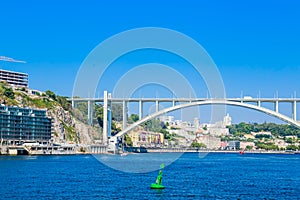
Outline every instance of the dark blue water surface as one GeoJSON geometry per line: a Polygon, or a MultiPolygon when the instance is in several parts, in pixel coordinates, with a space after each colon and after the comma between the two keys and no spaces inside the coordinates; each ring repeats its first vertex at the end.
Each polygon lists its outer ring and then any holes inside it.
{"type": "MultiPolygon", "coordinates": [[[[146,173],[127,173],[109,168],[90,155],[64,156],[0,156],[0,199],[136,199],[250,199],[300,199],[300,155],[252,154],[238,155],[240,154],[211,153],[202,158],[196,153],[186,153],[163,170],[163,184],[166,188],[162,190],[150,190],[150,184],[155,181],[157,171],[146,173]]],[[[134,160],[137,155],[141,159],[145,154],[129,155],[134,160]]],[[[117,163],[121,157],[117,154],[115,158],[117,163]]],[[[149,160],[149,155],[155,156],[157,154],[149,154],[145,159],[149,160]]]]}

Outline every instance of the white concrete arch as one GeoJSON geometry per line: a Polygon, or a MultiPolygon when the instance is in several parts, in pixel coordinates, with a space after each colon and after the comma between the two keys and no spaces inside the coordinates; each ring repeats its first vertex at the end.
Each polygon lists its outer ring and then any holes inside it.
{"type": "Polygon", "coordinates": [[[259,111],[267,114],[271,116],[273,116],[282,120],[299,128],[300,128],[300,123],[284,115],[266,108],[261,107],[254,105],[251,104],[227,100],[209,99],[207,100],[199,101],[183,104],[177,105],[173,107],[167,108],[152,114],[134,123],[123,130],[116,135],[115,136],[115,137],[119,137],[130,131],[136,127],[147,121],[157,117],[164,114],[180,109],[181,109],[194,106],[205,105],[214,105],[212,104],[221,105],[230,105],[243,107],[259,111]]]}

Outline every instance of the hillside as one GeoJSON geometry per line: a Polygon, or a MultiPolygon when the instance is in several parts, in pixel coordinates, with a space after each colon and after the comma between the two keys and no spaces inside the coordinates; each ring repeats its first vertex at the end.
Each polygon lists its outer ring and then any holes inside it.
{"type": "Polygon", "coordinates": [[[66,97],[59,96],[50,91],[42,92],[34,92],[34,94],[29,92],[24,89],[14,89],[5,83],[1,82],[0,85],[0,103],[8,106],[29,107],[35,109],[46,109],[47,115],[53,119],[53,136],[54,142],[59,143],[68,143],[89,144],[93,143],[100,138],[100,129],[96,127],[90,126],[86,124],[82,113],[80,110],[72,108],[70,103],[66,99],[66,97]]]}

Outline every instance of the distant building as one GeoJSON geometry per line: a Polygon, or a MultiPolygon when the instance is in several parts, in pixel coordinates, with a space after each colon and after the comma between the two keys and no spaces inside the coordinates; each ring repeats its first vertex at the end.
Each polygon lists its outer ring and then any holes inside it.
{"type": "Polygon", "coordinates": [[[167,123],[168,121],[169,124],[174,122],[174,116],[173,116],[163,115],[165,116],[160,116],[159,119],[161,122],[167,123]]]}
{"type": "Polygon", "coordinates": [[[228,143],[224,141],[221,141],[220,148],[221,146],[221,150],[225,150],[228,145],[228,143]]]}
{"type": "Polygon", "coordinates": [[[210,134],[215,136],[219,136],[228,135],[229,133],[229,129],[225,127],[231,125],[231,118],[228,113],[223,119],[223,121],[219,121],[214,124],[202,124],[198,127],[206,130],[205,133],[210,134]]]}
{"type": "Polygon", "coordinates": [[[25,108],[13,107],[6,106],[0,105],[0,138],[2,142],[4,141],[8,144],[16,144],[22,142],[29,141],[46,142],[51,139],[52,127],[52,119],[46,116],[46,110],[38,110],[25,108]]]}
{"type": "Polygon", "coordinates": [[[0,69],[0,82],[5,82],[10,85],[17,88],[28,88],[28,74],[19,72],[16,72],[5,70],[0,69]]]}
{"type": "Polygon", "coordinates": [[[229,141],[227,147],[228,150],[239,150],[240,148],[240,141],[229,141]]]}
{"type": "Polygon", "coordinates": [[[196,140],[198,143],[202,143],[205,144],[208,149],[219,149],[221,146],[221,139],[217,137],[210,135],[204,135],[200,134],[197,138],[196,140]]]}
{"type": "Polygon", "coordinates": [[[220,136],[227,135],[229,134],[229,130],[230,129],[226,128],[211,127],[209,128],[208,129],[209,134],[216,136],[220,136]]]}
{"type": "Polygon", "coordinates": [[[133,146],[137,147],[140,146],[149,147],[156,146],[160,146],[164,144],[164,136],[162,133],[150,132],[142,131],[138,131],[140,132],[132,132],[128,134],[131,139],[133,146]]]}
{"type": "Polygon", "coordinates": [[[198,118],[194,118],[194,123],[193,124],[196,129],[199,129],[200,126],[200,122],[198,118]]]}
{"type": "Polygon", "coordinates": [[[274,142],[275,146],[276,145],[281,149],[286,149],[286,147],[290,144],[286,143],[283,139],[275,139],[274,142]]]}
{"type": "Polygon", "coordinates": [[[229,126],[233,123],[231,123],[232,121],[232,120],[228,113],[227,114],[224,118],[223,121],[223,126],[226,126],[224,127],[229,126]]]}

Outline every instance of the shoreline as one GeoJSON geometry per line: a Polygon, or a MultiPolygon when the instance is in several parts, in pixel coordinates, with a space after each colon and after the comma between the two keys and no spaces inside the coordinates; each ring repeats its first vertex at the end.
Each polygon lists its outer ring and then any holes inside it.
{"type": "MultiPolygon", "coordinates": [[[[124,152],[127,154],[133,154],[162,153],[206,153],[235,154],[245,155],[246,154],[280,154],[284,155],[288,154],[292,155],[296,154],[300,154],[300,151],[264,151],[260,150],[256,151],[244,151],[242,154],[239,150],[233,151],[235,150],[193,150],[167,149],[162,150],[160,149],[147,149],[147,152],[124,152]]],[[[122,153],[118,153],[114,154],[110,153],[102,153],[82,152],[72,152],[66,153],[60,152],[62,153],[54,154],[36,154],[20,155],[0,154],[0,156],[65,156],[86,155],[122,155],[122,153]]]]}

